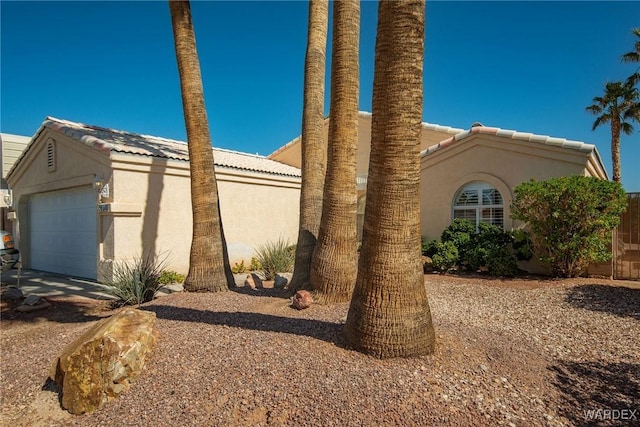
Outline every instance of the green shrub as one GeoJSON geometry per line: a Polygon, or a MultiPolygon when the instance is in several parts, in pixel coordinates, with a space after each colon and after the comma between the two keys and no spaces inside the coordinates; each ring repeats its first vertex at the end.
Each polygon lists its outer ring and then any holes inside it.
{"type": "Polygon", "coordinates": [[[452,242],[458,250],[459,256],[460,263],[466,263],[467,258],[472,245],[472,239],[475,233],[475,225],[469,220],[456,218],[442,233],[441,236],[441,242],[452,242]]]}
{"type": "Polygon", "coordinates": [[[295,245],[291,245],[280,238],[278,241],[266,243],[259,246],[256,250],[256,260],[262,266],[259,270],[263,275],[266,280],[274,280],[276,273],[289,272],[293,271],[295,256],[295,245]]]}
{"type": "Polygon", "coordinates": [[[506,246],[496,247],[489,250],[486,256],[486,260],[485,264],[489,273],[493,276],[513,277],[517,275],[518,271],[517,263],[515,257],[510,252],[506,246]]]}
{"type": "Polygon", "coordinates": [[[458,250],[452,242],[439,242],[434,240],[430,246],[430,252],[433,251],[432,255],[426,255],[431,257],[434,270],[447,271],[456,265],[458,261],[458,250]]]}
{"type": "Polygon", "coordinates": [[[473,235],[464,261],[468,264],[469,268],[473,270],[477,270],[481,267],[487,267],[490,274],[492,270],[488,268],[489,257],[500,252],[503,248],[506,249],[506,245],[511,242],[511,236],[499,227],[494,225],[480,222],[478,225],[478,233],[473,235]]]}
{"type": "Polygon", "coordinates": [[[578,176],[554,178],[538,182],[534,180],[520,184],[514,189],[515,197],[511,207],[511,217],[526,222],[530,230],[534,249],[542,261],[550,265],[554,275],[564,277],[574,277],[580,275],[590,263],[608,261],[612,255],[609,246],[611,239],[611,230],[618,225],[620,216],[626,205],[626,197],[621,184],[592,177],[578,176]]]}
{"type": "Polygon", "coordinates": [[[242,259],[240,263],[237,262],[233,264],[235,265],[231,268],[231,270],[233,274],[241,274],[247,272],[247,268],[244,263],[244,259],[243,261],[242,259]]]}
{"type": "Polygon", "coordinates": [[[530,234],[526,231],[521,229],[516,229],[511,232],[512,240],[512,247],[517,260],[522,261],[526,261],[530,260],[533,256],[533,248],[530,234]]]}
{"type": "Polygon", "coordinates": [[[185,276],[174,271],[168,270],[161,271],[159,280],[161,285],[176,283],[183,283],[185,279],[185,276]]]}
{"type": "Polygon", "coordinates": [[[425,256],[432,257],[438,250],[440,242],[436,240],[429,241],[423,240],[422,245],[422,254],[425,256]]]}
{"type": "Polygon", "coordinates": [[[164,262],[152,255],[143,255],[141,258],[135,258],[129,262],[115,262],[113,268],[112,279],[105,283],[108,293],[118,298],[121,305],[139,305],[145,302],[152,300],[161,284],[160,278],[163,270],[164,262]]]}

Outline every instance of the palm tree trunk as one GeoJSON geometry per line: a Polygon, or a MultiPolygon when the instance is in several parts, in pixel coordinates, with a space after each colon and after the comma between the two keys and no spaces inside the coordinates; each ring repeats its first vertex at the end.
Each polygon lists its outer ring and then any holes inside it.
{"type": "Polygon", "coordinates": [[[357,200],[356,177],[356,158],[358,139],[359,47],[360,11],[359,0],[342,0],[333,2],[334,11],[330,113],[327,161],[327,168],[324,186],[324,197],[318,241],[314,251],[311,269],[311,284],[316,302],[323,303],[344,302],[350,299],[355,282],[356,272],[356,210],[357,200]]]}
{"type": "Polygon", "coordinates": [[[309,15],[307,48],[305,60],[305,74],[302,131],[301,139],[302,149],[302,178],[300,200],[300,220],[293,275],[289,289],[293,294],[300,289],[309,287],[311,260],[318,236],[321,218],[323,190],[326,167],[326,144],[324,140],[324,102],[327,32],[328,22],[328,0],[311,0],[309,4],[309,15]]]}
{"type": "Polygon", "coordinates": [[[214,162],[204,98],[203,88],[194,30],[189,1],[169,0],[181,88],[190,162],[193,227],[189,272],[185,282],[185,289],[192,291],[225,291],[234,283],[228,259],[225,239],[220,216],[217,186],[214,168],[214,162]]]}
{"type": "Polygon", "coordinates": [[[357,281],[344,330],[348,343],[361,352],[382,358],[393,357],[408,357],[428,354],[434,350],[434,333],[421,264],[420,207],[420,145],[423,99],[423,73],[425,6],[425,0],[383,1],[379,3],[373,99],[372,136],[362,247],[359,261],[357,281]]]}
{"type": "Polygon", "coordinates": [[[616,117],[612,117],[611,124],[611,152],[612,158],[613,180],[615,182],[621,183],[621,165],[620,142],[620,137],[621,127],[620,120],[616,117]]]}

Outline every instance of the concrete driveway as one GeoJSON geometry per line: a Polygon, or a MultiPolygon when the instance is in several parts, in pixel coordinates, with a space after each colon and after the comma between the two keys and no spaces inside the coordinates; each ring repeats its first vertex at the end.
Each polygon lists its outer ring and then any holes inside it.
{"type": "Polygon", "coordinates": [[[31,270],[23,270],[19,273],[18,269],[13,269],[6,272],[2,273],[1,280],[2,285],[15,286],[21,290],[24,295],[35,294],[45,297],[78,296],[102,300],[115,298],[105,293],[105,286],[94,281],[50,273],[31,270]]]}

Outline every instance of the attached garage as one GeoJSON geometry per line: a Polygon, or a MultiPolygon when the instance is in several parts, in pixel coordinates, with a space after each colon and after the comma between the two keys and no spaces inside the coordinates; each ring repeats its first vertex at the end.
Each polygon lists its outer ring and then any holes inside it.
{"type": "MultiPolygon", "coordinates": [[[[25,268],[102,281],[112,275],[114,265],[152,254],[165,262],[166,268],[184,274],[188,272],[192,225],[188,145],[182,142],[47,117],[9,173],[7,179],[12,191],[17,219],[12,224],[12,230],[25,268]]],[[[261,156],[227,150],[213,149],[221,213],[230,263],[244,261],[247,266],[257,246],[283,238],[293,243],[297,238],[300,184],[300,169],[261,156]]]]}
{"type": "Polygon", "coordinates": [[[30,222],[29,233],[30,261],[32,269],[94,279],[97,277],[97,263],[96,192],[89,187],[35,194],[29,198],[29,216],[30,222]]]}

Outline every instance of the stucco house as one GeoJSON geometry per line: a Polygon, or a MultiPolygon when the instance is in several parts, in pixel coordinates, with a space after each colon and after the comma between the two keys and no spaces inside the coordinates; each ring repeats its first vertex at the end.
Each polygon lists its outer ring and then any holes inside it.
{"type": "MultiPolygon", "coordinates": [[[[518,227],[510,217],[510,205],[514,197],[513,190],[515,186],[530,179],[543,180],[548,178],[575,175],[593,176],[608,180],[605,168],[594,145],[566,139],[483,126],[477,122],[468,130],[423,123],[421,146],[421,200],[416,202],[421,204],[421,233],[429,240],[439,238],[443,230],[456,218],[467,218],[475,223],[484,222],[495,224],[507,230],[518,227]]],[[[358,228],[360,236],[364,212],[371,133],[371,113],[360,112],[357,164],[358,211],[358,228]]],[[[271,159],[299,168],[301,164],[300,136],[268,156],[271,159]]],[[[328,135],[328,118],[325,122],[325,135],[328,135]]],[[[531,271],[539,270],[539,266],[532,265],[531,271]]]]}
{"type": "MultiPolygon", "coordinates": [[[[99,280],[109,275],[114,260],[127,260],[148,253],[154,253],[165,259],[168,268],[185,274],[188,269],[192,227],[188,149],[186,143],[163,138],[109,129],[48,117],[44,121],[8,174],[7,180],[12,193],[16,218],[13,222],[13,233],[22,254],[23,265],[27,268],[99,280]]],[[[231,263],[242,260],[249,261],[257,245],[281,238],[294,242],[297,238],[300,183],[300,169],[261,156],[214,148],[215,169],[219,192],[221,215],[231,263]]]]}

